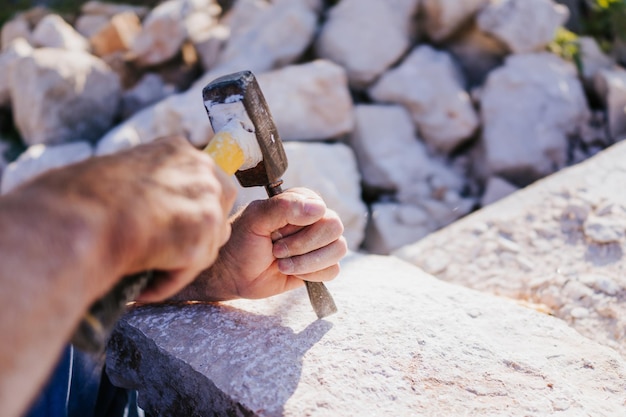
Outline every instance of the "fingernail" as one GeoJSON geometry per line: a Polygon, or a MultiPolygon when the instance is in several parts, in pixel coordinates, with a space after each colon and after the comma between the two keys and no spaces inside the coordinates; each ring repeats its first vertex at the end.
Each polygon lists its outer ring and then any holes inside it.
{"type": "Polygon", "coordinates": [[[280,272],[287,275],[293,273],[295,269],[295,266],[292,259],[290,258],[285,258],[283,259],[279,259],[278,262],[278,267],[280,272]]]}
{"type": "Polygon", "coordinates": [[[304,199],[303,210],[306,215],[316,216],[324,213],[325,207],[321,204],[319,200],[311,198],[304,199]]]}
{"type": "Polygon", "coordinates": [[[277,231],[275,231],[271,233],[270,237],[273,243],[274,242],[275,242],[283,237],[281,233],[277,231]]]}
{"type": "Polygon", "coordinates": [[[283,258],[287,258],[290,256],[290,252],[288,246],[283,242],[279,242],[274,244],[273,251],[273,255],[277,258],[281,259],[283,258]]]}

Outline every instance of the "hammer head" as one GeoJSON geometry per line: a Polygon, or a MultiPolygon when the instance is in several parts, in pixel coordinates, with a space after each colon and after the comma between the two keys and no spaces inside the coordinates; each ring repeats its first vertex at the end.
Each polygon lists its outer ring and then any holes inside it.
{"type": "MultiPolygon", "coordinates": [[[[220,77],[206,85],[203,90],[203,99],[212,127],[216,130],[215,120],[219,116],[214,113],[219,111],[219,106],[214,105],[241,102],[252,125],[262,156],[262,161],[252,168],[238,171],[234,174],[243,187],[266,186],[279,182],[287,167],[287,159],[276,127],[265,99],[253,73],[249,71],[243,71],[220,77]]],[[[219,118],[222,122],[225,116],[220,113],[219,118]]]]}

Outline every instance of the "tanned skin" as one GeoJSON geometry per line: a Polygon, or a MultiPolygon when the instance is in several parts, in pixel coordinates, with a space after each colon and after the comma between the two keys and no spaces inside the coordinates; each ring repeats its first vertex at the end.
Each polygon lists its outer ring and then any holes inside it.
{"type": "Polygon", "coordinates": [[[195,149],[184,138],[174,137],[159,140],[115,155],[96,158],[49,172],[0,197],[0,348],[0,416],[17,417],[25,412],[49,375],[82,315],[94,301],[110,290],[121,277],[144,270],[158,270],[158,280],[138,298],[144,302],[158,302],[166,299],[219,301],[237,298],[263,298],[301,286],[304,281],[329,281],[339,273],[339,261],[347,251],[341,220],[316,194],[307,189],[291,189],[269,200],[254,202],[229,221],[228,216],[235,200],[236,186],[213,162],[209,156],[195,149]]]}

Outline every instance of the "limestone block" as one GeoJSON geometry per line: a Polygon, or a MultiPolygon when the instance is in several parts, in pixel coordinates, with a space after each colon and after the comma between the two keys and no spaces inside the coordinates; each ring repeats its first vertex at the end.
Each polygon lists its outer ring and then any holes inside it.
{"type": "Polygon", "coordinates": [[[55,14],[49,14],[43,18],[35,28],[32,34],[32,41],[34,46],[39,47],[59,48],[71,51],[88,52],[90,47],[88,41],[60,16],[55,14]]]}
{"type": "Polygon", "coordinates": [[[573,65],[550,53],[537,53],[535,54],[512,55],[507,58],[504,66],[491,72],[485,84],[481,100],[483,131],[482,138],[485,146],[487,163],[491,172],[519,185],[524,185],[564,167],[567,156],[568,136],[577,134],[589,119],[590,114],[581,83],[573,65]]]}
{"type": "Polygon", "coordinates": [[[316,320],[303,288],[265,300],[241,300],[217,304],[164,305],[136,308],[121,320],[108,346],[107,370],[114,383],[139,390],[139,404],[151,415],[202,416],[206,415],[293,416],[315,416],[506,415],[511,417],[534,415],[620,415],[624,412],[626,363],[617,353],[581,336],[560,320],[504,300],[436,280],[414,267],[391,257],[352,255],[343,261],[341,275],[327,286],[337,302],[339,312],[323,320],[316,320]]]}
{"type": "Polygon", "coordinates": [[[32,34],[31,26],[26,18],[21,15],[19,15],[4,23],[2,26],[0,34],[0,44],[2,49],[6,49],[15,39],[24,38],[28,43],[32,42],[31,38],[32,34]]]}
{"type": "Polygon", "coordinates": [[[93,153],[92,146],[86,142],[76,142],[72,143],[52,146],[48,146],[41,144],[31,146],[6,168],[3,175],[0,189],[0,193],[4,194],[30,179],[54,168],[58,168],[85,160],[91,157],[93,153]]]}
{"type": "Polygon", "coordinates": [[[233,38],[241,36],[248,32],[255,26],[257,22],[271,6],[269,1],[265,0],[237,0],[221,19],[220,23],[227,25],[233,38]]]}
{"type": "Polygon", "coordinates": [[[467,93],[463,88],[463,83],[458,69],[448,53],[436,50],[426,44],[414,49],[399,66],[388,71],[369,89],[369,94],[376,102],[401,104],[408,108],[419,130],[420,135],[430,147],[443,152],[450,152],[472,135],[478,125],[478,117],[467,93]]]}
{"type": "Polygon", "coordinates": [[[141,22],[135,13],[131,12],[126,12],[113,16],[108,23],[89,38],[90,43],[94,54],[98,56],[104,56],[116,52],[123,52],[128,51],[134,40],[141,30],[141,22]]]}
{"type": "Polygon", "coordinates": [[[355,152],[364,183],[371,187],[389,190],[396,190],[405,184],[407,177],[419,176],[420,172],[426,172],[430,163],[429,157],[423,144],[417,138],[411,116],[403,106],[395,105],[357,105],[354,110],[355,118],[355,128],[350,137],[350,145],[355,152]]]}
{"type": "Polygon", "coordinates": [[[392,66],[410,48],[408,37],[395,21],[396,17],[387,4],[376,0],[343,0],[329,10],[327,19],[315,44],[317,55],[322,58],[330,60],[337,63],[345,68],[351,85],[358,87],[365,87],[370,84],[388,68],[392,66]]]}
{"type": "Polygon", "coordinates": [[[605,105],[608,122],[608,131],[610,136],[614,141],[620,139],[626,132],[626,70],[616,65],[615,67],[599,70],[594,78],[594,83],[595,89],[603,100],[605,105]]]}
{"type": "Polygon", "coordinates": [[[429,38],[436,42],[444,40],[454,33],[465,23],[471,20],[476,14],[480,10],[485,6],[490,3],[490,0],[465,0],[460,2],[456,0],[422,0],[422,23],[429,38]]]}
{"type": "MultiPolygon", "coordinates": [[[[298,187],[307,187],[318,193],[324,200],[327,206],[338,214],[345,227],[344,235],[351,250],[357,250],[364,237],[367,218],[367,208],[361,199],[360,178],[354,154],[351,148],[341,143],[332,144],[304,142],[285,142],[284,146],[289,166],[283,177],[284,181],[283,189],[298,187]]],[[[245,205],[254,200],[267,198],[264,188],[240,188],[235,208],[245,205]]]]}
{"type": "Polygon", "coordinates": [[[481,199],[481,205],[484,206],[494,203],[499,200],[509,195],[518,190],[518,187],[517,187],[503,179],[496,176],[489,177],[489,178],[485,187],[485,190],[481,199]]]}
{"type": "Polygon", "coordinates": [[[477,18],[478,26],[484,31],[493,35],[507,44],[511,51],[515,53],[527,53],[541,50],[553,40],[557,29],[567,21],[569,14],[567,7],[556,3],[551,0],[504,0],[489,3],[479,14],[477,18]]]}
{"type": "Polygon", "coordinates": [[[305,64],[288,66],[281,69],[258,75],[258,81],[265,97],[281,137],[284,141],[293,140],[316,140],[336,138],[351,131],[354,125],[353,106],[345,70],[332,62],[323,60],[316,60],[305,64]]]}
{"type": "Polygon", "coordinates": [[[27,41],[23,38],[16,38],[5,49],[0,52],[0,107],[10,107],[10,86],[9,77],[10,67],[22,57],[26,56],[31,53],[33,49],[27,41]]]}
{"type": "Polygon", "coordinates": [[[10,73],[11,93],[14,121],[25,143],[31,145],[40,143],[51,144],[80,140],[95,140],[111,127],[114,117],[117,113],[120,97],[120,84],[118,78],[103,61],[85,52],[71,51],[54,48],[38,48],[12,65],[10,73]]]}
{"type": "Polygon", "coordinates": [[[419,206],[392,202],[372,203],[371,214],[366,231],[366,235],[363,244],[364,249],[373,254],[387,255],[399,248],[418,241],[436,229],[437,225],[431,219],[429,213],[419,206]]]}
{"type": "Polygon", "coordinates": [[[121,102],[121,114],[123,118],[127,118],[146,107],[159,101],[170,95],[175,93],[174,87],[166,84],[159,75],[152,73],[146,73],[134,87],[122,93],[121,102]]]}
{"type": "Polygon", "coordinates": [[[131,48],[135,63],[140,66],[151,66],[163,63],[174,57],[179,51],[188,36],[186,20],[196,13],[205,14],[207,18],[212,18],[214,11],[215,3],[211,0],[168,0],[155,7],[144,20],[142,30],[135,38],[131,48]]]}
{"type": "Polygon", "coordinates": [[[623,301],[626,290],[626,278],[623,272],[626,249],[626,195],[623,191],[626,173],[622,168],[626,155],[626,143],[618,143],[583,163],[563,170],[484,208],[414,244],[403,248],[393,253],[443,280],[493,294],[510,297],[531,303],[565,321],[586,337],[613,348],[626,358],[626,306],[623,301]]]}
{"type": "MultiPolygon", "coordinates": [[[[318,13],[310,8],[306,3],[299,1],[282,1],[267,7],[246,25],[246,30],[239,32],[231,32],[231,37],[221,54],[218,61],[219,66],[227,66],[239,70],[248,69],[256,73],[260,73],[291,64],[301,56],[312,41],[317,27],[318,13]]],[[[234,27],[231,22],[230,27],[234,27]]]]}

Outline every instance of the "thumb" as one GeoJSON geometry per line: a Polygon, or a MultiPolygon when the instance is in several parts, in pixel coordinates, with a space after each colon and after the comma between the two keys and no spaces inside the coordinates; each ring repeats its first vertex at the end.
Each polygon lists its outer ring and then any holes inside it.
{"type": "Polygon", "coordinates": [[[249,216],[250,221],[249,228],[253,233],[265,236],[269,236],[274,232],[288,225],[299,226],[307,226],[316,222],[321,219],[326,211],[326,205],[320,196],[309,190],[305,189],[290,189],[281,194],[274,196],[269,199],[256,201],[250,204],[244,213],[249,216]]]}

